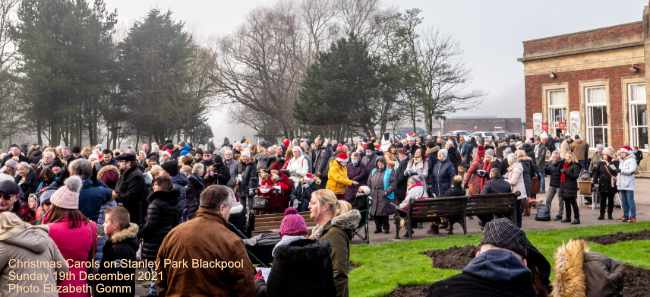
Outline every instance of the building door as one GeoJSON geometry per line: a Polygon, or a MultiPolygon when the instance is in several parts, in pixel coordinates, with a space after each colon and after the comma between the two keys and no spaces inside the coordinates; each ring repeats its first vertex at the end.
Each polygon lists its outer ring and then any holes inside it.
{"type": "Polygon", "coordinates": [[[607,99],[606,88],[603,86],[596,86],[594,87],[589,87],[585,88],[585,103],[587,142],[593,146],[600,144],[607,148],[608,144],[608,126],[607,99]]]}
{"type": "Polygon", "coordinates": [[[629,113],[628,118],[630,141],[629,140],[630,145],[644,149],[648,149],[648,118],[646,100],[646,93],[645,84],[640,83],[638,84],[632,84],[628,85],[628,95],[629,113]]]}
{"type": "Polygon", "coordinates": [[[567,127],[568,109],[566,90],[564,89],[558,89],[554,90],[548,90],[548,112],[549,134],[556,136],[562,136],[567,127]]]}

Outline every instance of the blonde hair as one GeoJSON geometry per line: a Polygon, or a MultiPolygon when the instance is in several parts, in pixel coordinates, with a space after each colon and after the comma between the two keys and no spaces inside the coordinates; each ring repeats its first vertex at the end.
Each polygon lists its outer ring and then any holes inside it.
{"type": "Polygon", "coordinates": [[[183,165],[180,169],[180,172],[184,174],[186,176],[188,176],[192,175],[192,167],[191,167],[187,165],[183,165]]]}
{"type": "Polygon", "coordinates": [[[159,165],[156,165],[152,166],[150,171],[149,171],[152,177],[155,178],[160,175],[166,173],[166,171],[159,165]]]}
{"type": "Polygon", "coordinates": [[[312,196],[316,198],[318,201],[320,205],[327,206],[332,213],[335,214],[337,213],[337,208],[338,200],[334,192],[328,189],[321,189],[312,193],[312,196]]]}
{"type": "Polygon", "coordinates": [[[567,159],[570,159],[571,162],[576,162],[576,157],[574,153],[572,152],[565,152],[561,157],[568,161],[570,161],[567,159]],[[569,158],[567,158],[568,155],[569,158]]]}
{"type": "Polygon", "coordinates": [[[336,210],[335,216],[338,216],[342,214],[346,213],[352,210],[352,205],[348,202],[344,200],[338,200],[336,210]]]}

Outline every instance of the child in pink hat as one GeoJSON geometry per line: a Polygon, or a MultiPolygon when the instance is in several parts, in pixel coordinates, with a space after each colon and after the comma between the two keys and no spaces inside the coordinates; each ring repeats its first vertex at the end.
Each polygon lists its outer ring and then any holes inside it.
{"type": "Polygon", "coordinates": [[[287,208],[284,213],[284,217],[281,223],[280,230],[281,239],[276,245],[273,250],[272,255],[275,256],[276,254],[276,250],[279,246],[283,246],[288,245],[293,242],[301,239],[305,239],[308,232],[307,226],[303,217],[299,214],[295,208],[287,208]]]}

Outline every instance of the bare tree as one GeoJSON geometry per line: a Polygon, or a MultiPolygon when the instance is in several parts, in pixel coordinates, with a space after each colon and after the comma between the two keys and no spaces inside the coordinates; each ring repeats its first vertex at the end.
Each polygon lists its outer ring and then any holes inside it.
{"type": "Polygon", "coordinates": [[[307,59],[306,64],[309,65],[318,58],[319,53],[328,42],[334,40],[338,32],[338,29],[334,21],[337,15],[336,4],[335,0],[301,0],[300,7],[301,17],[304,23],[308,36],[306,52],[307,52],[307,59]]]}
{"type": "Polygon", "coordinates": [[[378,0],[337,0],[337,7],[341,16],[346,35],[354,35],[363,39],[367,38],[369,34],[373,29],[373,17],[378,12],[380,1],[378,0]]]}
{"type": "Polygon", "coordinates": [[[439,32],[433,31],[413,42],[413,49],[416,54],[415,67],[419,76],[416,95],[421,102],[421,110],[427,131],[431,135],[433,128],[434,117],[444,115],[469,108],[476,105],[483,94],[478,91],[465,91],[469,75],[469,71],[459,59],[461,52],[457,43],[449,37],[442,36],[439,32]]]}
{"type": "MultiPolygon", "coordinates": [[[[280,131],[275,132],[290,135],[294,132],[293,108],[298,92],[299,84],[302,79],[305,67],[303,52],[304,33],[300,30],[298,17],[293,10],[277,6],[273,8],[257,8],[248,17],[245,24],[233,35],[223,38],[218,44],[218,64],[214,79],[220,96],[247,108],[247,111],[259,114],[256,118],[266,119],[274,123],[270,126],[279,127],[280,131]]],[[[251,126],[259,131],[259,127],[255,127],[251,126]]]]}

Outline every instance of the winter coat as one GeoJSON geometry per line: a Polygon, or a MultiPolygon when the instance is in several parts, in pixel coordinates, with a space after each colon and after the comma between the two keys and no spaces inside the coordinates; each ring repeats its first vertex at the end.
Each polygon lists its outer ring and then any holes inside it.
{"type": "Polygon", "coordinates": [[[560,197],[567,198],[573,198],[577,196],[578,185],[577,184],[577,180],[580,174],[581,168],[579,164],[575,162],[571,164],[567,170],[563,169],[564,161],[561,161],[559,166],[561,174],[563,171],[566,177],[565,182],[560,184],[560,197]]]}
{"type": "Polygon", "coordinates": [[[273,251],[274,258],[271,271],[268,279],[265,284],[258,282],[257,297],[291,297],[314,296],[330,297],[336,295],[336,289],[334,284],[331,254],[331,249],[329,243],[325,241],[302,239],[297,238],[285,244],[278,243],[273,251]]]}
{"type": "Polygon", "coordinates": [[[489,179],[489,172],[491,168],[491,165],[488,161],[487,165],[483,160],[475,159],[471,164],[467,171],[465,173],[463,183],[467,186],[469,195],[476,195],[480,193],[485,185],[489,179]],[[478,170],[485,170],[485,176],[478,176],[478,170]]]}
{"type": "Polygon", "coordinates": [[[399,209],[403,211],[406,211],[411,203],[414,201],[429,198],[427,193],[426,188],[423,184],[415,184],[408,189],[405,199],[399,204],[399,209]]]}
{"type": "Polygon", "coordinates": [[[408,177],[404,173],[406,169],[409,160],[406,157],[406,159],[399,161],[399,165],[397,169],[395,169],[395,180],[391,186],[394,190],[395,195],[398,202],[403,201],[406,195],[407,191],[407,185],[408,177]]]}
{"type": "Polygon", "coordinates": [[[95,285],[101,284],[106,288],[126,286],[131,288],[129,293],[120,294],[118,293],[105,293],[95,292],[95,297],[110,296],[120,297],[135,296],[135,267],[127,265],[115,265],[122,260],[128,260],[135,261],[138,244],[137,236],[138,232],[138,226],[132,222],[129,227],[115,232],[106,243],[103,248],[103,256],[100,263],[100,266],[97,272],[100,274],[115,276],[122,275],[131,275],[130,280],[114,280],[114,279],[96,282],[95,285]],[[113,265],[104,264],[112,261],[113,265]]]}
{"type": "Polygon", "coordinates": [[[387,216],[392,214],[387,207],[387,206],[392,200],[387,197],[391,191],[390,185],[394,183],[395,177],[391,169],[383,169],[385,170],[374,169],[374,171],[371,175],[368,181],[368,185],[370,189],[373,200],[370,210],[370,214],[373,216],[387,216]],[[385,174],[389,174],[390,175],[388,184],[386,183],[385,174]]]}
{"type": "Polygon", "coordinates": [[[352,181],[348,177],[347,168],[334,159],[329,162],[329,168],[328,177],[327,181],[326,188],[334,192],[335,194],[340,195],[345,193],[346,187],[352,186],[352,181]]]}
{"type": "Polygon", "coordinates": [[[456,174],[456,170],[452,163],[448,160],[436,162],[432,172],[432,187],[431,192],[437,196],[441,196],[448,191],[451,185],[453,178],[456,174]]]}
{"type": "Polygon", "coordinates": [[[530,270],[517,258],[510,251],[500,250],[489,250],[472,259],[463,270],[461,274],[452,277],[435,283],[429,288],[428,297],[465,297],[469,296],[476,297],[535,297],[536,295],[532,283],[532,275],[530,270]]]}
{"type": "Polygon", "coordinates": [[[528,198],[526,188],[524,182],[523,170],[522,166],[520,162],[516,162],[509,167],[506,179],[511,186],[513,192],[520,192],[518,199],[524,199],[528,198]]]}
{"type": "Polygon", "coordinates": [[[205,185],[211,185],[215,184],[220,185],[227,185],[231,179],[231,172],[227,167],[222,160],[220,156],[215,156],[214,161],[212,165],[212,171],[208,172],[208,166],[205,166],[206,170],[205,185]]]}
{"type": "Polygon", "coordinates": [[[102,183],[91,179],[84,179],[82,188],[79,195],[79,210],[89,219],[97,222],[100,214],[101,207],[106,203],[112,199],[112,191],[102,183]]]}
{"type": "MultiPolygon", "coordinates": [[[[69,221],[66,219],[58,222],[48,224],[48,233],[56,244],[64,258],[70,263],[82,263],[94,259],[94,253],[96,245],[97,229],[95,223],[91,221],[73,229],[69,228],[69,221]]],[[[70,287],[74,290],[80,290],[88,285],[87,278],[82,278],[82,274],[87,271],[81,264],[76,267],[70,267],[69,271],[73,276],[69,277],[61,282],[60,285],[70,287]]],[[[90,291],[79,293],[62,293],[58,295],[61,297],[75,297],[90,296],[90,291]]]]}
{"type": "Polygon", "coordinates": [[[488,182],[482,191],[481,194],[503,193],[511,193],[512,189],[511,185],[507,181],[502,178],[496,178],[498,179],[493,179],[488,182]]]}
{"type": "Polygon", "coordinates": [[[23,193],[24,197],[23,199],[27,200],[26,198],[31,194],[35,192],[36,191],[37,183],[36,175],[34,171],[30,169],[28,174],[27,177],[23,183],[22,181],[22,177],[20,176],[16,176],[15,181],[18,185],[23,193]]]}
{"type": "Polygon", "coordinates": [[[441,196],[446,197],[457,197],[464,196],[467,194],[465,190],[462,186],[458,186],[452,185],[447,192],[446,192],[441,196]]]}
{"type": "Polygon", "coordinates": [[[290,159],[287,166],[287,171],[289,171],[290,178],[293,182],[294,185],[299,185],[301,178],[305,176],[310,171],[309,160],[304,156],[302,155],[298,157],[290,159]]]}
{"type": "Polygon", "coordinates": [[[224,164],[229,174],[229,178],[226,184],[229,187],[234,188],[236,182],[238,166],[239,161],[238,163],[235,159],[229,159],[231,160],[226,160],[225,159],[224,164]]]}
{"type": "Polygon", "coordinates": [[[575,154],[576,158],[577,161],[587,160],[588,158],[589,145],[583,140],[581,139],[577,139],[572,143],[571,147],[571,151],[575,154]]]}
{"type": "Polygon", "coordinates": [[[147,216],[141,230],[143,243],[142,246],[142,258],[147,259],[155,259],[158,249],[164,238],[170,230],[178,224],[180,216],[180,211],[178,207],[179,199],[179,192],[174,191],[163,191],[153,192],[147,199],[149,203],[147,210],[147,216]]]}
{"type": "Polygon", "coordinates": [[[561,162],[557,161],[558,162],[548,162],[544,170],[546,175],[550,175],[550,179],[549,186],[559,188],[560,186],[560,174],[561,174],[560,170],[560,166],[561,162]]]}
{"type": "Polygon", "coordinates": [[[332,260],[333,276],[335,284],[337,297],[345,297],[349,296],[348,283],[348,275],[351,269],[349,260],[350,252],[350,242],[353,237],[354,231],[359,224],[361,216],[358,210],[354,209],[334,218],[321,229],[318,239],[321,241],[329,242],[331,249],[330,256],[332,260]]]}
{"type": "Polygon", "coordinates": [[[241,180],[239,180],[239,185],[238,190],[241,197],[247,197],[249,189],[254,189],[258,187],[257,176],[257,172],[256,165],[253,163],[245,164],[239,161],[237,172],[237,176],[241,176],[241,180]]]}
{"type": "Polygon", "coordinates": [[[523,174],[522,176],[524,180],[524,184],[529,198],[534,196],[532,185],[532,178],[537,174],[536,171],[535,166],[531,158],[526,158],[519,161],[521,165],[523,170],[523,174]]]}
{"type": "Polygon", "coordinates": [[[422,178],[423,181],[426,180],[429,171],[428,168],[428,163],[426,159],[424,159],[419,162],[415,162],[415,160],[411,159],[407,164],[404,174],[405,176],[409,177],[413,175],[417,175],[422,178]]]}
{"type": "Polygon", "coordinates": [[[617,177],[617,187],[619,191],[622,190],[635,191],[635,173],[637,169],[637,163],[634,155],[630,155],[619,163],[619,173],[617,177]]]}
{"type": "Polygon", "coordinates": [[[351,161],[347,166],[348,179],[356,181],[360,184],[356,186],[352,185],[346,188],[345,193],[345,199],[348,201],[352,201],[356,195],[357,192],[360,185],[364,185],[367,183],[370,171],[360,162],[355,166],[351,161]]]}
{"type": "Polygon", "coordinates": [[[312,173],[317,176],[324,177],[322,176],[327,176],[327,167],[331,156],[330,151],[327,147],[319,147],[321,148],[314,149],[311,154],[312,166],[312,173]]]}
{"type": "Polygon", "coordinates": [[[186,221],[192,218],[199,206],[200,198],[200,194],[205,187],[203,182],[203,178],[193,175],[188,178],[188,186],[186,187],[185,200],[186,198],[185,207],[182,211],[182,221],[186,221]]]}
{"type": "Polygon", "coordinates": [[[457,168],[460,164],[462,160],[462,158],[460,154],[456,148],[452,146],[448,150],[448,157],[450,161],[454,164],[454,168],[457,168]]]}
{"type": "Polygon", "coordinates": [[[542,170],[545,168],[546,164],[546,157],[547,149],[546,145],[540,143],[535,146],[534,152],[535,156],[534,155],[535,166],[536,166],[538,170],[542,170]]]}
{"type": "Polygon", "coordinates": [[[203,261],[214,264],[214,260],[223,261],[231,261],[239,267],[235,269],[223,269],[215,268],[209,269],[183,268],[160,265],[155,271],[163,275],[156,281],[159,296],[235,296],[248,297],[255,296],[255,271],[253,267],[241,238],[228,229],[227,222],[216,209],[208,209],[199,207],[194,218],[177,226],[168,233],[160,246],[157,259],[162,262],[166,259],[173,261],[203,261]]]}
{"type": "Polygon", "coordinates": [[[594,168],[592,174],[592,181],[594,185],[598,185],[598,191],[601,193],[615,193],[617,190],[615,180],[618,170],[617,162],[610,162],[609,165],[604,161],[599,161],[594,168]]]}
{"type": "Polygon", "coordinates": [[[143,174],[138,168],[131,168],[123,173],[117,183],[115,191],[117,194],[116,201],[124,205],[129,210],[131,222],[141,225],[144,220],[144,206],[147,192],[143,174]]]}
{"type": "Polygon", "coordinates": [[[573,240],[557,249],[555,260],[555,279],[553,285],[552,297],[620,297],[623,290],[624,280],[624,266],[620,263],[600,254],[592,252],[588,252],[585,242],[580,240],[573,240]]]}
{"type": "Polygon", "coordinates": [[[55,243],[48,235],[46,229],[39,226],[26,227],[20,231],[15,227],[10,230],[12,233],[18,231],[20,232],[12,234],[6,232],[0,235],[0,267],[3,267],[0,274],[0,296],[7,297],[57,297],[57,283],[56,279],[60,273],[68,272],[68,267],[65,259],[61,254],[55,243]],[[40,269],[25,267],[14,265],[7,265],[10,260],[18,261],[17,263],[50,263],[55,266],[40,269]],[[16,275],[36,275],[48,278],[45,280],[33,281],[25,280],[19,281],[10,279],[13,272],[16,275]],[[14,284],[23,288],[27,288],[31,285],[38,287],[41,291],[32,293],[24,293],[15,289],[10,290],[8,284],[14,284]],[[44,292],[45,287],[52,289],[48,292],[44,292]]]}

